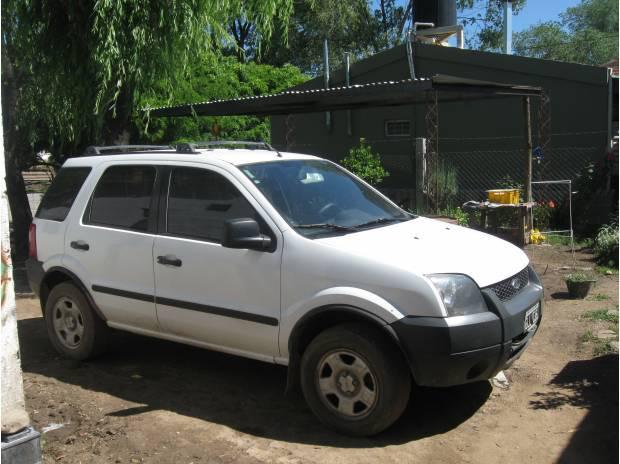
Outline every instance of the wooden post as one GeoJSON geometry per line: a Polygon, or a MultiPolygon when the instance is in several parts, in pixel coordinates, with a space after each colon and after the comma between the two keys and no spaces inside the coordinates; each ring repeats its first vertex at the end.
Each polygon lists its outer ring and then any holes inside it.
{"type": "Polygon", "coordinates": [[[416,214],[422,214],[424,211],[424,184],[426,163],[427,143],[427,139],[425,138],[419,137],[415,139],[415,208],[416,214]]]}
{"type": "Polygon", "coordinates": [[[530,97],[524,97],[523,103],[525,126],[526,150],[526,169],[525,192],[525,202],[532,202],[532,139],[531,116],[531,110],[530,97]]]}

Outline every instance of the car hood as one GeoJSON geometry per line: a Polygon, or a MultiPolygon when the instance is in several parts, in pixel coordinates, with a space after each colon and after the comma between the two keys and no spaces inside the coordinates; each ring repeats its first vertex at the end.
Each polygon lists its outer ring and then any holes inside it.
{"type": "Polygon", "coordinates": [[[425,275],[429,274],[446,273],[464,274],[470,277],[482,288],[498,282],[516,274],[528,265],[529,260],[523,251],[506,241],[485,233],[439,221],[421,217],[409,221],[329,238],[316,240],[325,245],[382,263],[399,267],[407,271],[425,275]]]}

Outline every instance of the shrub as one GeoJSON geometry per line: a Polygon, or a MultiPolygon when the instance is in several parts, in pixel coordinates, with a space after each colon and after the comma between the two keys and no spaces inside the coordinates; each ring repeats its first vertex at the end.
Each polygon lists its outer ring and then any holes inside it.
{"type": "Polygon", "coordinates": [[[554,203],[550,201],[551,202],[541,202],[536,204],[533,209],[533,216],[534,226],[541,231],[545,230],[549,230],[553,213],[554,203]]]}
{"type": "Polygon", "coordinates": [[[453,206],[453,202],[458,192],[457,172],[455,167],[444,161],[439,161],[429,175],[428,183],[434,194],[428,195],[431,202],[431,208],[437,212],[443,209],[451,209],[453,206]]]}
{"type": "Polygon", "coordinates": [[[600,228],[594,240],[594,252],[596,260],[599,264],[611,267],[618,267],[619,239],[618,233],[619,235],[618,223],[606,225],[600,228]]]}
{"type": "Polygon", "coordinates": [[[469,225],[469,215],[465,212],[459,207],[457,207],[455,211],[455,213],[454,217],[457,221],[458,226],[463,226],[468,227],[469,225]]]}
{"type": "Polygon", "coordinates": [[[364,138],[360,138],[360,144],[350,150],[348,154],[341,162],[344,167],[365,181],[372,185],[378,184],[385,178],[389,176],[389,174],[382,165],[381,159],[379,153],[373,153],[371,146],[366,143],[364,138]]]}
{"type": "Polygon", "coordinates": [[[571,274],[566,275],[565,280],[571,282],[587,282],[595,280],[592,277],[585,273],[571,273],[571,274]]]}

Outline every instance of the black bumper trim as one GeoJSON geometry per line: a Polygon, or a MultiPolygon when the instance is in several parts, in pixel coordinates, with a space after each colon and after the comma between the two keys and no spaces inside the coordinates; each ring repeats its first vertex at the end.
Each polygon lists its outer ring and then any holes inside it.
{"type": "Polygon", "coordinates": [[[26,270],[29,284],[31,289],[35,295],[40,296],[40,287],[44,277],[45,273],[42,262],[40,262],[33,258],[28,258],[25,263],[26,270]]]}
{"type": "Polygon", "coordinates": [[[539,327],[542,316],[542,286],[532,283],[516,297],[507,302],[502,302],[494,295],[484,294],[490,311],[471,315],[442,318],[408,316],[391,324],[398,338],[415,380],[419,385],[439,387],[450,386],[489,379],[520,356],[524,351],[539,327]],[[537,303],[540,303],[540,317],[536,329],[524,334],[524,316],[526,311],[537,303]]]}

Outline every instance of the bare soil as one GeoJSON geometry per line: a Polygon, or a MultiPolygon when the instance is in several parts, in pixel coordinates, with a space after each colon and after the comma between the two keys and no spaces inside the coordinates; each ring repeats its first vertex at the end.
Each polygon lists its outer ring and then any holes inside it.
{"type": "MultiPolygon", "coordinates": [[[[44,462],[49,463],[272,463],[400,463],[404,462],[479,463],[618,463],[618,353],[593,356],[597,343],[582,341],[583,334],[609,328],[611,324],[586,320],[581,316],[589,310],[618,308],[618,276],[602,276],[587,300],[568,300],[563,279],[573,261],[567,248],[538,246],[527,250],[544,283],[546,293],[542,326],[524,356],[506,374],[510,383],[508,390],[495,387],[489,381],[449,389],[415,389],[405,415],[390,429],[376,437],[365,439],[346,438],[324,428],[314,417],[299,395],[284,395],[286,372],[284,368],[171,343],[127,334],[115,334],[114,351],[94,361],[83,363],[60,359],[48,341],[37,299],[27,298],[18,299],[19,331],[28,411],[35,427],[42,431],[44,462]],[[56,423],[62,427],[44,431],[56,423]]],[[[577,267],[594,267],[589,253],[577,252],[577,267]]]]}

